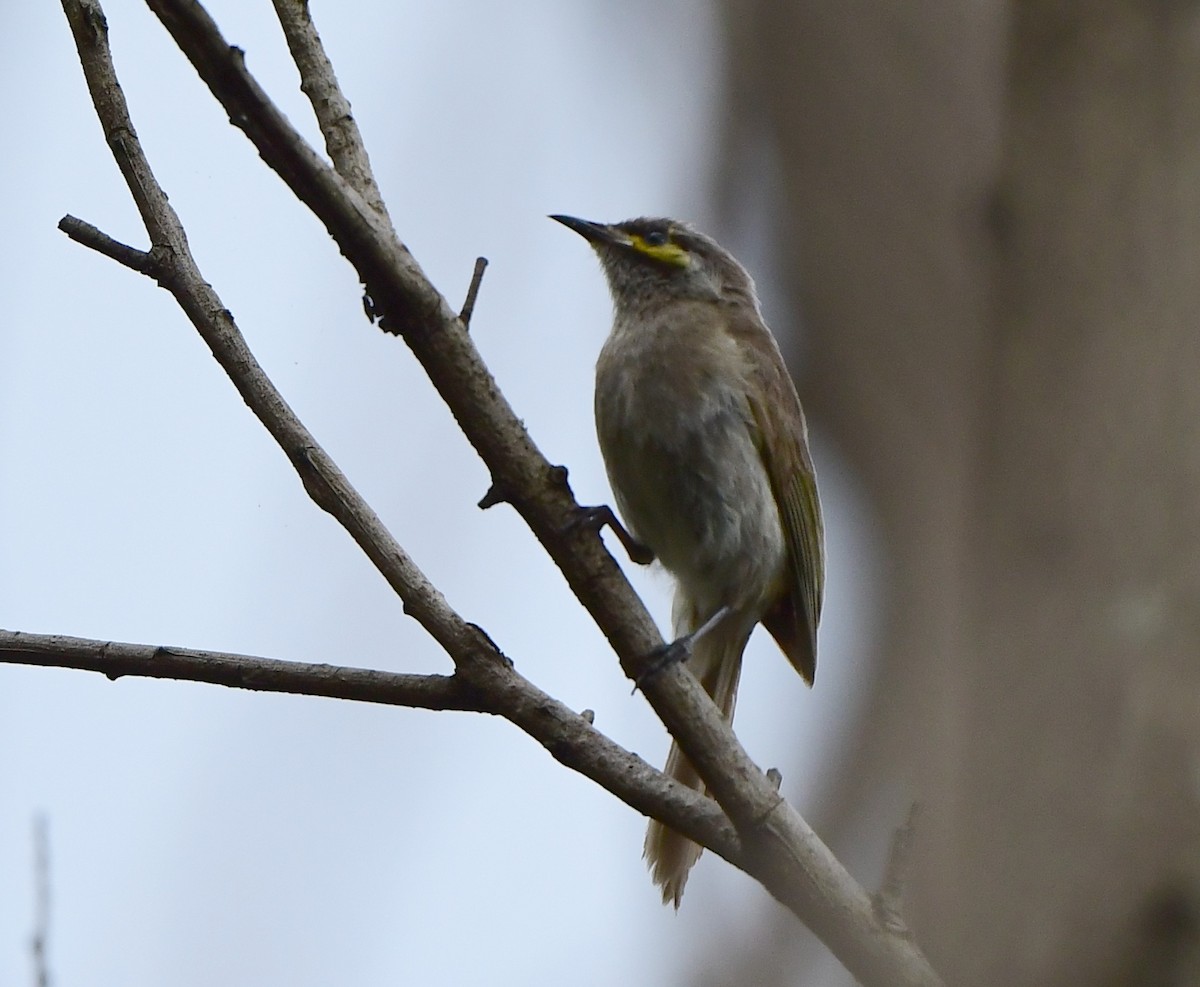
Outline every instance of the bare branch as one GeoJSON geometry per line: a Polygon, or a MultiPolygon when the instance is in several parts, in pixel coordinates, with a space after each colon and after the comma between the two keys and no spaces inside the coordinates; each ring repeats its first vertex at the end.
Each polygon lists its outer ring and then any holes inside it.
{"type": "Polygon", "coordinates": [[[334,71],[309,12],[308,0],[272,0],[292,56],[301,76],[301,89],[310,100],[334,168],[378,216],[390,225],[390,218],[373,174],[366,148],[351,110],[351,105],[340,89],[334,71]]]}
{"type": "Polygon", "coordinates": [[[293,662],[238,654],[174,647],[109,642],[56,635],[39,635],[0,630],[0,662],[70,668],[101,673],[113,681],[125,675],[202,682],[257,691],[288,693],[435,710],[488,711],[478,694],[454,676],[398,674],[353,667],[293,662]]]}
{"type": "Polygon", "coordinates": [[[461,676],[399,674],[359,668],[277,660],[237,654],[0,630],[0,662],[96,671],[114,680],[125,675],[192,681],[262,691],[335,698],[352,701],[435,710],[477,711],[503,716],[537,741],[559,762],[595,781],[639,812],[665,820],[737,866],[743,866],[741,846],[729,822],[716,804],[670,779],[638,757],[619,746],[593,726],[594,714],[574,712],[520,676],[509,663],[493,662],[476,681],[468,682],[461,676]]]}
{"type": "Polygon", "coordinates": [[[487,259],[479,256],[476,260],[471,280],[469,284],[467,295],[459,315],[460,320],[465,328],[469,328],[483,276],[488,263],[487,259]]]}
{"type": "MultiPolygon", "coordinates": [[[[112,63],[104,17],[95,0],[64,0],[93,100],[116,159],[162,262],[154,266],[157,282],[172,293],[244,399],[290,459],[312,499],[345,527],[401,598],[407,612],[423,626],[455,661],[504,661],[487,637],[453,611],[285,402],[254,357],[226,307],[195,265],[180,220],[155,178],[136,135],[112,63]]],[[[101,234],[88,244],[115,242],[101,234]]]]}
{"type": "Polygon", "coordinates": [[[109,236],[94,226],[84,221],[68,215],[59,221],[58,228],[71,239],[139,273],[151,275],[155,263],[151,253],[131,247],[109,236]]]}

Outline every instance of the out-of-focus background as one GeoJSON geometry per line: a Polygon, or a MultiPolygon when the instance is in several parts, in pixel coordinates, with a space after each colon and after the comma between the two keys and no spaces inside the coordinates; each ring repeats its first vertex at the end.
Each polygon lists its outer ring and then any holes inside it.
{"type": "MultiPolygon", "coordinates": [[[[875,4],[534,2],[503,6],[440,2],[313,4],[314,15],[363,131],[398,230],[436,285],[456,302],[480,253],[492,260],[471,329],[502,388],[584,503],[609,499],[590,423],[591,370],[610,312],[600,272],[585,245],[543,217],[558,211],[607,220],[659,213],[698,221],[750,265],[809,412],[829,529],[830,578],[817,686],[810,694],[763,634],[750,643],[737,731],[862,882],[876,884],[891,831],[920,799],[910,907],[920,940],[950,984],[1200,984],[1200,331],[1200,14],[1188,4],[875,4]]],[[[501,721],[53,670],[0,666],[0,984],[31,980],[36,826],[46,820],[50,884],[49,966],[55,983],[848,984],[835,960],[752,882],[709,855],[695,870],[680,914],[661,908],[639,858],[644,821],[501,721]]],[[[0,271],[0,626],[422,672],[449,667],[338,527],[318,510],[165,293],[55,231],[68,211],[139,247],[145,239],[92,112],[64,18],[49,2],[0,9],[0,77],[18,110],[1,164],[6,240],[0,271]]],[[[288,399],[454,605],[488,631],[529,677],[638,753],[660,761],[668,739],[533,540],[507,508],[475,509],[489,478],[402,344],[364,321],[356,279],[320,227],[261,164],[142,4],[106,3],[118,68],[145,148],[187,227],[197,259],[288,399]]],[[[208,8],[294,122],[318,140],[269,5],[221,0],[208,8]]],[[[635,570],[630,575],[665,624],[666,580],[635,570]]]]}

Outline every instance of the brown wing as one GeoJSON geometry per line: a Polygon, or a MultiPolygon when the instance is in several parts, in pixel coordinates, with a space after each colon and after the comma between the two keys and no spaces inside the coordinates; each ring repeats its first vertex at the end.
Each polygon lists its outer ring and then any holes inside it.
{"type": "Polygon", "coordinates": [[[796,390],[772,334],[758,318],[748,314],[733,326],[734,336],[746,354],[751,373],[761,386],[751,389],[751,407],[759,432],[759,448],[779,509],[789,557],[788,583],[773,607],[761,621],[807,683],[813,684],[816,664],[816,633],[822,605],[824,580],[823,529],[814,469],[808,447],[806,423],[796,390]]]}

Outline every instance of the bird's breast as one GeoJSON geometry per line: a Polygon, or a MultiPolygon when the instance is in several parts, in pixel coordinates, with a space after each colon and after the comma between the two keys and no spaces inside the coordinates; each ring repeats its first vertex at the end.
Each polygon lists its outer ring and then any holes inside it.
{"type": "Polygon", "coordinates": [[[595,406],[599,442],[620,512],[636,536],[647,544],[701,609],[714,608],[736,596],[763,598],[782,576],[786,552],[780,519],[760,450],[760,439],[747,396],[750,379],[743,356],[732,337],[709,324],[682,321],[662,325],[616,326],[598,360],[595,406]]]}

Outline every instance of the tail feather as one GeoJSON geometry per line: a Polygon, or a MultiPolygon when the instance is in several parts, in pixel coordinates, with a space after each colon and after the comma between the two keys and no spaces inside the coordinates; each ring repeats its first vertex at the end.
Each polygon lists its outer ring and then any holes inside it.
{"type": "MultiPolygon", "coordinates": [[[[655,885],[661,889],[663,902],[679,907],[689,871],[701,855],[702,847],[656,820],[651,820],[645,838],[643,853],[655,885]]],[[[690,788],[701,791],[704,786],[694,768],[678,746],[672,743],[664,771],[670,777],[690,788]]]]}
{"type": "MultiPolygon", "coordinates": [[[[725,627],[719,626],[694,644],[694,653],[688,664],[699,676],[701,682],[727,720],[732,719],[740,675],[742,653],[749,635],[739,630],[733,636],[725,627]]],[[[702,853],[700,846],[656,820],[650,820],[643,851],[654,882],[661,890],[664,903],[679,907],[689,872],[702,853]]],[[[673,741],[664,770],[665,774],[689,788],[707,793],[704,783],[682,750],[673,741]]]]}

